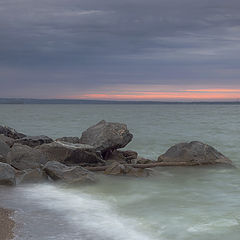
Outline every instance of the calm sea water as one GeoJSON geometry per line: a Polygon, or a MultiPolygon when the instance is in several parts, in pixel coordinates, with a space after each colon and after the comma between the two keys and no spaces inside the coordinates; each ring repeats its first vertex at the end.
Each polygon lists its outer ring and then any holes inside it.
{"type": "MultiPolygon", "coordinates": [[[[99,176],[99,183],[95,185],[68,187],[44,184],[21,186],[9,189],[4,187],[0,187],[0,205],[17,209],[16,218],[20,225],[16,231],[18,235],[17,239],[46,240],[50,239],[85,240],[95,239],[104,240],[156,240],[239,240],[240,232],[240,169],[212,168],[160,168],[156,170],[155,176],[143,179],[121,177],[99,176]]],[[[236,166],[240,167],[240,105],[189,105],[184,105],[0,105],[0,123],[13,127],[29,135],[35,135],[44,134],[54,138],[65,136],[80,136],[82,131],[101,120],[123,122],[127,124],[130,130],[134,135],[134,140],[125,148],[134,150],[144,157],[155,159],[175,143],[186,141],[199,140],[211,145],[230,158],[236,166]]]]}

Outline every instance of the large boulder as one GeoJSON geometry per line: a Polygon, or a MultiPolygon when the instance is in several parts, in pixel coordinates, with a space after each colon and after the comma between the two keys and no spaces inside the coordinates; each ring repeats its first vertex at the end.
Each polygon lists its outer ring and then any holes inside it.
{"type": "Polygon", "coordinates": [[[4,142],[10,147],[14,144],[15,139],[8,137],[2,134],[0,134],[0,140],[4,142]]]}
{"type": "Polygon", "coordinates": [[[15,185],[16,183],[15,172],[14,168],[10,166],[10,165],[6,163],[1,163],[0,161],[0,185],[15,185]]]}
{"type": "Polygon", "coordinates": [[[18,132],[14,129],[6,126],[1,126],[0,124],[0,134],[2,134],[8,137],[15,139],[17,139],[25,137],[26,135],[23,134],[18,132]]]}
{"type": "Polygon", "coordinates": [[[1,156],[6,157],[8,153],[10,150],[9,144],[8,146],[5,142],[4,143],[1,139],[0,141],[0,155],[3,155],[1,156]]]}
{"type": "Polygon", "coordinates": [[[107,122],[103,120],[91,127],[82,133],[80,140],[81,143],[86,144],[93,146],[98,150],[102,152],[103,155],[110,151],[124,147],[132,140],[133,136],[129,131],[126,124],[118,123],[107,122]]]}
{"type": "Polygon", "coordinates": [[[158,161],[165,162],[187,162],[191,163],[208,164],[216,164],[220,163],[225,164],[232,164],[232,161],[219,152],[214,148],[208,145],[201,142],[195,141],[191,141],[193,142],[185,143],[180,143],[173,146],[167,150],[167,152],[162,155],[159,156],[158,161]]]}
{"type": "Polygon", "coordinates": [[[26,145],[18,144],[14,144],[7,156],[7,162],[15,168],[19,170],[22,170],[39,168],[47,162],[47,159],[44,154],[40,151],[34,148],[32,148],[26,145]]]}
{"type": "Polygon", "coordinates": [[[44,153],[48,161],[56,161],[69,165],[92,166],[99,165],[103,165],[104,163],[103,159],[101,158],[101,154],[98,152],[96,152],[95,148],[91,146],[82,144],[74,144],[63,142],[58,142],[53,142],[49,144],[44,144],[35,148],[37,149],[43,153],[44,153]]]}
{"type": "Polygon", "coordinates": [[[75,144],[79,144],[80,142],[80,138],[78,137],[63,137],[61,138],[57,138],[56,141],[65,142],[75,144]]]}
{"type": "Polygon", "coordinates": [[[27,169],[22,171],[18,171],[16,174],[16,178],[17,184],[22,183],[37,183],[42,182],[47,180],[47,176],[46,173],[39,168],[35,168],[37,169],[27,169]]]}
{"type": "Polygon", "coordinates": [[[96,182],[96,179],[94,174],[83,168],[79,166],[72,166],[70,167],[56,161],[49,161],[44,167],[43,169],[50,178],[55,181],[59,181],[69,183],[91,183],[96,182]]]}
{"type": "Polygon", "coordinates": [[[140,177],[145,177],[149,176],[149,172],[148,169],[135,168],[121,164],[118,162],[113,162],[112,164],[108,166],[104,172],[105,174],[110,175],[118,175],[123,176],[123,175],[127,176],[140,177]]]}
{"type": "Polygon", "coordinates": [[[42,135],[39,136],[27,136],[20,139],[15,140],[15,143],[19,143],[23,145],[27,145],[31,147],[35,147],[40,145],[50,143],[54,141],[50,138],[46,136],[42,135]]]}

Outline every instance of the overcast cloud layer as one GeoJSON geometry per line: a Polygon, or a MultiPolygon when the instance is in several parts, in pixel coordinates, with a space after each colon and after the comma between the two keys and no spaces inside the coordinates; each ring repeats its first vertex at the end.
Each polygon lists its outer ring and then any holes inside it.
{"type": "Polygon", "coordinates": [[[0,0],[0,97],[50,97],[69,96],[111,86],[111,90],[120,85],[159,85],[186,86],[191,88],[195,86],[219,88],[240,88],[240,0],[101,0],[0,0]]]}

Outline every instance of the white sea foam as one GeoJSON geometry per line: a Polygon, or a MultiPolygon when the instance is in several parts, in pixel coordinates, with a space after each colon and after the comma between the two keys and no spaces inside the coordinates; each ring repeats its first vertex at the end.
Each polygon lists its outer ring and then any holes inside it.
{"type": "Polygon", "coordinates": [[[61,188],[51,185],[36,185],[35,187],[26,189],[27,197],[32,199],[46,208],[60,212],[64,212],[65,218],[71,223],[87,231],[94,232],[98,236],[105,236],[105,239],[121,240],[125,239],[138,240],[151,240],[156,239],[147,233],[141,232],[141,219],[136,220],[119,215],[110,204],[100,199],[94,199],[92,195],[87,194],[68,189],[61,188]]]}
{"type": "Polygon", "coordinates": [[[239,223],[237,219],[222,219],[220,220],[214,221],[207,223],[199,224],[191,227],[187,229],[188,232],[195,233],[201,232],[214,231],[219,228],[230,227],[239,225],[239,223]]]}

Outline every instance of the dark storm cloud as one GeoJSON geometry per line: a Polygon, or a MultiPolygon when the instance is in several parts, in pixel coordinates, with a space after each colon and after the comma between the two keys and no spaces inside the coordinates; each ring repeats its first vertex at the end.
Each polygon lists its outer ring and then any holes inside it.
{"type": "Polygon", "coordinates": [[[112,0],[0,0],[0,80],[5,88],[14,85],[26,86],[41,82],[61,85],[65,88],[70,84],[80,87],[105,84],[124,83],[152,83],[167,84],[192,83],[196,81],[203,83],[222,83],[226,81],[236,85],[239,81],[238,63],[240,59],[240,0],[234,0],[124,0],[118,1],[112,0]],[[16,72],[14,78],[11,70],[16,72]]]}

